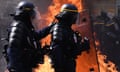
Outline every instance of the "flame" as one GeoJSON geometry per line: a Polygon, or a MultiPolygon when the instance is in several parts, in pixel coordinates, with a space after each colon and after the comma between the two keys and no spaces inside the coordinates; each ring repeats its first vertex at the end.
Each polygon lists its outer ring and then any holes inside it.
{"type": "MultiPolygon", "coordinates": [[[[115,64],[111,61],[107,60],[107,56],[101,53],[100,49],[99,51],[98,49],[97,54],[99,63],[100,71],[101,72],[118,72],[115,64]]],[[[96,47],[99,49],[100,47],[100,42],[96,37],[95,41],[96,47]]],[[[96,33],[94,33],[94,36],[96,36],[96,33]]]]}
{"type": "Polygon", "coordinates": [[[118,72],[115,64],[112,62],[108,60],[107,61],[107,56],[100,53],[102,52],[98,51],[98,56],[99,60],[98,58],[100,67],[100,72],[118,72]]]}
{"type": "Polygon", "coordinates": [[[44,58],[45,63],[43,64],[39,64],[38,67],[33,69],[33,72],[54,72],[54,70],[51,65],[50,62],[50,60],[48,56],[45,56],[45,60],[44,58]]]}
{"type": "MultiPolygon", "coordinates": [[[[79,12],[82,11],[82,0],[53,0],[51,4],[48,8],[48,9],[47,13],[46,13],[42,15],[41,16],[41,20],[45,22],[43,23],[44,25],[39,26],[42,27],[43,27],[50,24],[50,23],[54,21],[55,18],[53,17],[56,15],[60,12],[60,9],[62,5],[67,3],[72,4],[73,4],[77,7],[79,12]]],[[[43,45],[48,44],[49,45],[51,40],[50,39],[51,36],[50,35],[46,37],[46,38],[42,40],[43,44],[43,45]]]]}
{"type": "MultiPolygon", "coordinates": [[[[87,53],[87,51],[82,52],[82,53],[79,57],[78,55],[78,59],[75,61],[77,61],[77,65],[76,69],[77,71],[75,72],[100,72],[99,67],[99,65],[97,53],[97,49],[94,42],[92,30],[91,27],[92,29],[89,15],[89,13],[86,8],[85,10],[83,6],[82,12],[81,10],[80,15],[80,24],[76,25],[75,29],[76,28],[75,30],[79,31],[83,37],[88,37],[89,40],[90,38],[90,49],[87,53]]],[[[96,44],[99,45],[99,42],[96,41],[96,44]]]]}
{"type": "Polygon", "coordinates": [[[98,59],[100,70],[100,72],[118,72],[115,64],[111,61],[107,60],[107,56],[101,53],[102,52],[98,49],[102,48],[99,46],[101,45],[99,40],[95,37],[97,37],[97,35],[98,34],[94,33],[95,39],[95,43],[98,50],[97,53],[98,59]]]}
{"type": "MultiPolygon", "coordinates": [[[[97,52],[97,54],[99,63],[100,71],[101,72],[118,72],[115,64],[111,61],[107,60],[107,56],[102,54],[99,49],[97,52]]],[[[97,48],[100,48],[100,42],[97,38],[95,42],[97,48]]]]}
{"type": "MultiPolygon", "coordinates": [[[[58,14],[60,11],[61,6],[66,3],[68,3],[76,5],[78,8],[79,13],[81,10],[82,12],[82,0],[53,0],[51,4],[48,8],[48,12],[45,14],[41,15],[41,22],[40,22],[41,24],[43,20],[45,22],[43,24],[45,25],[40,26],[38,25],[40,28],[45,26],[46,25],[50,24],[54,19],[54,16],[58,14]]],[[[50,66],[50,63],[48,62],[49,58],[47,57],[45,57],[45,64],[37,66],[39,67],[34,69],[33,68],[34,72],[48,72],[48,70],[47,68],[49,68],[46,66],[50,66]],[[43,71],[40,69],[45,69],[43,71]],[[45,66],[46,68],[44,68],[45,66]]],[[[42,45],[43,45],[47,44],[45,43],[50,44],[50,35],[48,36],[44,39],[42,41],[42,45]]],[[[53,72],[52,68],[49,67],[51,69],[49,72],[53,72]]]]}
{"type": "Polygon", "coordinates": [[[82,11],[82,0],[53,0],[51,4],[48,8],[48,10],[47,14],[41,16],[46,19],[47,22],[46,23],[48,24],[53,21],[55,15],[57,15],[60,11],[61,6],[64,4],[68,3],[76,5],[78,8],[79,12],[82,11]]]}
{"type": "MultiPolygon", "coordinates": [[[[90,45],[91,48],[89,52],[83,52],[82,55],[78,56],[78,59],[76,60],[77,62],[76,72],[90,72],[89,68],[90,69],[94,69],[94,72],[99,72],[99,66],[100,68],[100,72],[117,72],[115,65],[115,64],[110,61],[109,60],[107,64],[103,61],[107,58],[105,57],[107,56],[100,54],[99,50],[96,55],[96,52],[94,44],[94,40],[92,39],[90,43],[91,43],[91,47],[90,45]],[[99,61],[99,65],[98,63],[97,61],[99,61]]],[[[76,5],[78,8],[79,12],[82,12],[81,14],[82,14],[80,22],[80,25],[78,25],[74,28],[77,28],[75,29],[81,32],[83,36],[86,36],[86,34],[89,38],[90,40],[92,37],[92,33],[89,31],[91,30],[90,25],[90,20],[88,14],[89,13],[85,13],[81,11],[84,11],[84,9],[82,5],[82,1],[84,0],[53,0],[51,4],[48,8],[48,10],[45,14],[41,15],[41,21],[40,23],[45,25],[40,26],[38,27],[43,27],[49,24],[54,20],[54,16],[59,13],[61,6],[66,3],[70,3],[76,5]],[[84,19],[86,16],[87,22],[85,23],[81,21],[83,17],[84,19]]],[[[38,67],[34,69],[33,68],[33,72],[54,72],[54,70],[51,66],[50,62],[48,61],[50,60],[49,57],[45,56],[45,63],[40,65],[38,65],[38,67]]],[[[47,44],[45,43],[50,44],[50,34],[49,36],[42,40],[43,45],[47,44]]],[[[99,48],[100,44],[98,40],[96,40],[95,43],[99,48]]]]}

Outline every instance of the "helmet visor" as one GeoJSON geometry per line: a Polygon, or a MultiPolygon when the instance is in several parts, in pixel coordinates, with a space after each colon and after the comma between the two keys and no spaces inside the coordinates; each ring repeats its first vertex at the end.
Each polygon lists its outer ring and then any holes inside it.
{"type": "Polygon", "coordinates": [[[77,15],[75,24],[80,24],[80,12],[78,12],[77,15]]]}

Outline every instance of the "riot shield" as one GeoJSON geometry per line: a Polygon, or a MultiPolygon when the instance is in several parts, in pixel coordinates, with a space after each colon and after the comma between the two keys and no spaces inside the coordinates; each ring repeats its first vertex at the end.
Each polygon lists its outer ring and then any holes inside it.
{"type": "Polygon", "coordinates": [[[97,50],[95,44],[93,33],[92,28],[90,17],[88,12],[86,11],[82,11],[81,13],[80,11],[79,17],[77,21],[78,21],[76,26],[74,26],[74,28],[72,29],[74,29],[79,32],[80,32],[82,37],[87,37],[90,41],[90,50],[88,51],[83,51],[81,54],[81,56],[80,54],[76,60],[77,62],[76,71],[79,72],[99,72],[99,66],[97,54],[97,50]]]}

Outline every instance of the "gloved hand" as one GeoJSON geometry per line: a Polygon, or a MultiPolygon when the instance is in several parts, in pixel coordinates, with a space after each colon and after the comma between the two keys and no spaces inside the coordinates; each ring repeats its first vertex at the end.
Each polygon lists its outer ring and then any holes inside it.
{"type": "Polygon", "coordinates": [[[52,24],[51,22],[48,26],[51,28],[57,23],[52,22],[52,24]]]}
{"type": "Polygon", "coordinates": [[[82,46],[84,51],[89,51],[90,47],[90,43],[88,38],[86,37],[84,37],[82,41],[82,46]]]}

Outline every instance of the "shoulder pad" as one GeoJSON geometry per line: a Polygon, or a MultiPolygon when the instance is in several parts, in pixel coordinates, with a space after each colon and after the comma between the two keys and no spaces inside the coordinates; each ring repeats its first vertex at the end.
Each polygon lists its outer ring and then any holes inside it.
{"type": "Polygon", "coordinates": [[[12,28],[13,26],[17,26],[19,23],[15,21],[11,24],[12,28]]]}
{"type": "Polygon", "coordinates": [[[17,39],[22,40],[26,34],[28,32],[26,32],[24,24],[23,24],[19,22],[13,22],[11,26],[11,30],[10,30],[9,34],[8,38],[9,36],[9,40],[12,39],[17,39]]]}
{"type": "Polygon", "coordinates": [[[52,28],[51,34],[52,32],[52,39],[56,41],[60,41],[63,40],[63,30],[61,26],[57,24],[52,28]]]}
{"type": "Polygon", "coordinates": [[[25,24],[23,22],[19,21],[14,21],[11,25],[11,27],[17,27],[21,28],[25,27],[25,24]]]}

